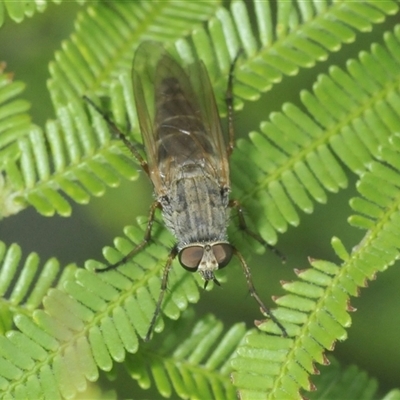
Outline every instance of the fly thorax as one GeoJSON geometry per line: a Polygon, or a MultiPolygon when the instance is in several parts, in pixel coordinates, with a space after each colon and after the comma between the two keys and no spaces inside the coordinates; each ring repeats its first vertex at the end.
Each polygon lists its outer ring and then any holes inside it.
{"type": "Polygon", "coordinates": [[[181,169],[181,176],[185,178],[190,178],[199,176],[204,174],[204,161],[200,162],[194,163],[189,159],[182,163],[181,169]]]}

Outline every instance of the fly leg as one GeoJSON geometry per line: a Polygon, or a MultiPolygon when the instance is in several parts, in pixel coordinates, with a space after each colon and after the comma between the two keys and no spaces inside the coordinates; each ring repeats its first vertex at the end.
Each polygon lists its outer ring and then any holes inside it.
{"type": "Polygon", "coordinates": [[[227,152],[229,158],[234,148],[235,138],[234,138],[233,113],[234,109],[233,108],[233,84],[234,70],[238,59],[242,52],[240,49],[231,64],[229,72],[228,84],[225,96],[225,100],[227,107],[228,130],[229,136],[229,143],[227,147],[227,152]]]}
{"type": "Polygon", "coordinates": [[[282,332],[283,336],[287,337],[287,333],[285,328],[283,326],[271,312],[264,304],[258,295],[252,280],[251,273],[249,268],[241,253],[237,249],[233,247],[233,252],[238,258],[242,266],[246,279],[249,291],[252,297],[254,298],[261,308],[261,309],[279,328],[282,332]]]}
{"type": "Polygon", "coordinates": [[[157,208],[161,208],[161,204],[157,201],[154,201],[150,208],[149,217],[144,237],[142,241],[138,244],[125,256],[121,260],[114,264],[110,265],[103,269],[96,269],[95,272],[105,272],[116,268],[124,264],[147,245],[151,239],[151,232],[154,221],[155,212],[157,208]]]}
{"type": "Polygon", "coordinates": [[[128,140],[126,136],[121,132],[115,124],[94,102],[86,96],[83,96],[83,99],[87,102],[102,116],[109,126],[114,135],[123,142],[140,164],[143,170],[149,175],[149,171],[148,164],[141,155],[133,143],[128,140]]]}
{"type": "Polygon", "coordinates": [[[235,200],[230,200],[229,207],[236,209],[239,221],[239,228],[245,232],[250,236],[257,241],[266,248],[267,248],[279,257],[283,263],[286,261],[286,257],[276,248],[268,243],[258,234],[250,230],[248,227],[244,217],[244,212],[242,207],[239,201],[235,200]]]}
{"type": "Polygon", "coordinates": [[[158,316],[161,310],[162,303],[167,287],[168,276],[172,266],[172,263],[178,253],[176,244],[171,250],[164,268],[159,297],[157,301],[155,310],[153,316],[151,320],[150,325],[144,340],[146,342],[150,341],[151,334],[153,330],[158,316]]]}
{"type": "MultiPolygon", "coordinates": [[[[83,99],[91,105],[105,120],[109,126],[115,136],[123,142],[140,164],[143,170],[149,175],[149,170],[147,162],[145,161],[136,148],[118,128],[112,120],[90,99],[86,96],[83,96],[83,99]]],[[[157,201],[155,201],[150,208],[149,218],[147,226],[143,240],[118,262],[103,269],[96,269],[95,272],[105,272],[116,268],[124,264],[137,253],[145,247],[151,239],[151,231],[153,224],[155,211],[157,208],[161,208],[161,204],[157,201]]]]}

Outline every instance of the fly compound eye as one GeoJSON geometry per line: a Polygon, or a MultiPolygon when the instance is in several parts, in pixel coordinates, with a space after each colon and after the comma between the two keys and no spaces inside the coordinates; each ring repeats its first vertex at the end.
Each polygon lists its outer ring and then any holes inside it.
{"type": "Polygon", "coordinates": [[[181,250],[181,251],[179,255],[179,260],[182,266],[189,271],[193,272],[197,271],[197,269],[202,258],[203,257],[204,249],[202,246],[190,246],[181,250]]]}
{"type": "Polygon", "coordinates": [[[218,268],[220,269],[226,266],[230,261],[233,253],[231,245],[227,243],[221,243],[217,244],[212,247],[214,255],[218,263],[218,268]]]}

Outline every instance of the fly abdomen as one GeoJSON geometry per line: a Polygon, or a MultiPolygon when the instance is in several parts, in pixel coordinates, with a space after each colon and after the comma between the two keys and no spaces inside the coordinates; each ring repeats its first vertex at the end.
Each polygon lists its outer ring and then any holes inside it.
{"type": "Polygon", "coordinates": [[[191,243],[197,242],[222,241],[226,240],[227,212],[228,195],[221,196],[220,186],[202,171],[198,170],[197,174],[191,171],[189,177],[188,175],[174,181],[170,188],[171,204],[167,207],[163,207],[163,212],[167,227],[168,227],[178,240],[178,248],[191,243]]]}

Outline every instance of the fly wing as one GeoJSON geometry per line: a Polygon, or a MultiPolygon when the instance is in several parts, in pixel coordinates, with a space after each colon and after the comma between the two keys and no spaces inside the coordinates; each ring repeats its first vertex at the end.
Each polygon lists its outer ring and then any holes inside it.
{"type": "Polygon", "coordinates": [[[217,177],[221,187],[229,188],[230,184],[229,173],[229,168],[227,148],[222,131],[220,119],[213,89],[205,66],[202,60],[190,65],[188,69],[188,75],[190,78],[191,84],[197,94],[199,109],[204,126],[212,146],[214,153],[213,159],[214,159],[213,165],[215,169],[217,177]]]}
{"type": "Polygon", "coordinates": [[[147,161],[149,169],[149,174],[156,191],[160,195],[166,194],[165,192],[159,171],[158,164],[157,146],[154,127],[154,78],[156,66],[164,51],[163,47],[159,44],[155,42],[143,42],[138,48],[135,53],[132,70],[132,75],[133,89],[138,119],[140,128],[147,157],[147,161]]]}
{"type": "Polygon", "coordinates": [[[226,147],[223,138],[217,109],[211,85],[205,68],[202,62],[195,63],[188,68],[187,73],[157,42],[144,42],[136,52],[133,70],[134,91],[140,126],[146,150],[151,178],[158,194],[164,194],[172,181],[194,170],[200,170],[212,176],[224,187],[229,187],[229,174],[226,147]]]}

